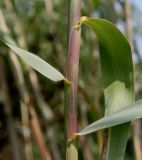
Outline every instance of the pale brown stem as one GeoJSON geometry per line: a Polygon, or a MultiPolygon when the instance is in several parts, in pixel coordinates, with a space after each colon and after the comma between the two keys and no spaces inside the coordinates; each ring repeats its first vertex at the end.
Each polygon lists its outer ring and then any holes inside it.
{"type": "Polygon", "coordinates": [[[141,135],[140,137],[141,133],[141,121],[139,120],[135,120],[134,122],[133,120],[132,127],[132,136],[133,140],[134,148],[136,159],[137,160],[142,160],[142,152],[141,139],[141,135]]]}
{"type": "Polygon", "coordinates": [[[129,42],[131,46],[132,52],[134,51],[133,39],[133,35],[132,22],[131,11],[131,7],[130,0],[125,0],[124,7],[125,21],[126,28],[125,26],[126,30],[126,34],[129,42]]]}
{"type": "MultiPolygon", "coordinates": [[[[23,127],[23,134],[25,142],[25,155],[27,160],[31,160],[33,159],[32,152],[31,135],[30,136],[29,121],[28,103],[28,99],[29,99],[27,90],[26,85],[24,79],[23,73],[21,67],[21,66],[18,59],[16,55],[10,51],[8,55],[9,55],[9,61],[13,72],[12,72],[14,76],[16,84],[20,94],[21,98],[23,102],[23,105],[21,102],[21,111],[23,127]]],[[[2,23],[3,22],[1,26],[4,32],[8,34],[9,34],[9,31],[6,23],[2,11],[1,13],[1,9],[0,11],[0,15],[2,23]]]]}
{"type": "Polygon", "coordinates": [[[42,160],[52,160],[51,156],[49,152],[50,151],[47,151],[46,147],[42,133],[39,122],[38,117],[34,109],[35,108],[31,106],[30,108],[31,120],[31,126],[33,131],[33,135],[37,144],[38,144],[39,149],[41,157],[42,160]]]}
{"type": "Polygon", "coordinates": [[[104,132],[104,138],[103,147],[102,151],[101,160],[108,160],[108,152],[107,154],[108,150],[109,145],[108,147],[109,137],[109,129],[105,129],[104,132]]]}
{"type": "Polygon", "coordinates": [[[30,128],[29,124],[30,126],[29,115],[29,106],[30,108],[29,100],[29,96],[27,88],[25,82],[24,77],[20,64],[16,55],[10,51],[9,54],[9,59],[11,67],[13,71],[12,73],[13,73],[15,80],[16,83],[21,97],[21,115],[23,127],[23,134],[25,142],[25,155],[27,160],[31,160],[33,159],[32,150],[32,146],[31,135],[30,128]]]}
{"type": "MultiPolygon", "coordinates": [[[[124,5],[125,20],[126,24],[126,34],[129,42],[131,46],[132,52],[134,52],[134,39],[133,34],[132,21],[132,17],[131,13],[132,15],[130,0],[125,0],[124,5]]],[[[133,133],[132,136],[133,140],[134,148],[136,159],[137,160],[141,160],[142,158],[142,149],[141,142],[140,131],[141,125],[140,127],[140,122],[141,121],[137,120],[133,122],[132,129],[133,133]]]]}
{"type": "Polygon", "coordinates": [[[123,2],[123,1],[118,0],[118,1],[122,7],[124,12],[125,24],[126,35],[128,39],[131,46],[132,52],[136,53],[136,55],[139,61],[140,61],[141,57],[140,59],[140,54],[137,47],[135,39],[133,35],[132,19],[132,12],[130,0],[127,0],[123,2]]]}
{"type": "MultiPolygon", "coordinates": [[[[53,114],[51,109],[50,108],[44,100],[44,99],[40,91],[40,89],[37,75],[35,71],[30,67],[26,64],[24,62],[24,65],[29,76],[29,77],[31,84],[35,97],[35,98],[40,110],[41,110],[43,117],[47,120],[51,120],[53,118],[53,114]]],[[[14,14],[14,11],[13,6],[10,0],[9,2],[6,0],[5,2],[9,13],[10,15],[10,13],[14,15],[14,25],[13,23],[14,27],[13,26],[14,30],[14,31],[17,38],[17,43],[18,41],[19,46],[25,49],[29,49],[28,48],[27,42],[25,36],[22,31],[22,27],[20,22],[16,14],[14,14]]]]}

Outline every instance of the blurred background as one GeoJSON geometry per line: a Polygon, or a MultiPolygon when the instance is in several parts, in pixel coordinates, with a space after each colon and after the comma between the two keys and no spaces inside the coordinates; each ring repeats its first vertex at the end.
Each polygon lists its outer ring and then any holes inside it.
{"type": "MultiPolygon", "coordinates": [[[[0,51],[0,160],[61,160],[65,159],[65,143],[64,136],[65,132],[64,125],[64,87],[62,83],[53,83],[32,69],[11,51],[1,48],[0,51]]],[[[66,71],[67,45],[67,16],[68,4],[67,0],[0,0],[0,38],[15,44],[24,49],[36,54],[59,70],[65,75],[66,71]]],[[[106,19],[117,25],[119,29],[123,32],[128,39],[132,48],[135,78],[135,92],[137,101],[142,97],[142,22],[141,18],[142,14],[142,0],[82,0],[82,15],[106,19]]],[[[83,27],[82,31],[79,76],[78,119],[79,130],[84,127],[103,116],[104,110],[103,88],[102,84],[98,45],[96,39],[95,34],[91,31],[83,27]]],[[[103,140],[103,134],[101,131],[81,138],[78,144],[79,148],[79,160],[98,160],[100,156],[103,140]]],[[[132,124],[125,156],[125,160],[142,160],[142,142],[141,121],[136,119],[132,124]]]]}

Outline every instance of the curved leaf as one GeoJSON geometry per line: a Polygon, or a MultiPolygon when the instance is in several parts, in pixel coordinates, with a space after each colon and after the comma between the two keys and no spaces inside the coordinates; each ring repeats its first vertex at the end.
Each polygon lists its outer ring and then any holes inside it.
{"type": "Polygon", "coordinates": [[[68,83],[69,83],[67,79],[57,70],[49,64],[43,60],[39,57],[32,53],[18,47],[14,45],[8,43],[1,40],[0,41],[0,45],[6,47],[10,49],[23,59],[26,63],[39,72],[46,77],[53,81],[61,81],[63,80],[67,82],[68,83]]]}
{"type": "Polygon", "coordinates": [[[82,130],[81,132],[77,133],[77,135],[86,135],[93,132],[98,131],[98,130],[107,128],[120,124],[128,122],[135,119],[142,118],[142,100],[140,100],[136,102],[131,104],[132,105],[129,105],[122,109],[116,112],[115,112],[108,116],[106,116],[91,124],[82,130]]]}
{"type": "MultiPolygon", "coordinates": [[[[105,108],[105,116],[109,117],[108,116],[124,107],[125,106],[132,103],[134,100],[134,93],[133,70],[131,50],[130,46],[128,42],[121,32],[111,23],[105,20],[101,19],[96,19],[84,17],[82,17],[79,24],[75,27],[78,29],[81,25],[81,24],[85,24],[86,25],[94,31],[97,37],[99,45],[101,65],[103,81],[104,86],[105,108]]],[[[110,131],[110,135],[108,145],[108,160],[119,160],[123,159],[127,141],[129,128],[129,124],[123,124],[111,128],[110,131]],[[121,135],[119,132],[121,129],[121,135]]]]}

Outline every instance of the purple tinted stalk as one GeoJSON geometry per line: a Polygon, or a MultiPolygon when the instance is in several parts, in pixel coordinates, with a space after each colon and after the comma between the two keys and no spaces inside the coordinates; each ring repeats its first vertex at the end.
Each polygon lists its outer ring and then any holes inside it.
{"type": "Polygon", "coordinates": [[[70,12],[74,12],[75,13],[70,13],[70,24],[69,28],[72,28],[69,35],[70,35],[69,42],[68,56],[67,69],[67,79],[72,83],[70,87],[68,89],[67,97],[68,99],[67,104],[68,102],[67,111],[67,139],[69,139],[72,137],[73,133],[77,132],[77,104],[78,86],[78,76],[79,60],[80,42],[80,30],[77,30],[73,28],[72,27],[78,22],[80,18],[81,6],[81,0],[71,0],[70,3],[70,8],[73,7],[73,9],[70,9],[70,12]]]}
{"type": "Polygon", "coordinates": [[[69,36],[68,43],[68,51],[67,70],[67,76],[66,76],[69,81],[71,81],[71,85],[67,88],[66,95],[66,135],[67,147],[66,158],[67,160],[71,160],[72,159],[77,160],[78,158],[77,148],[73,141],[71,143],[70,139],[72,139],[73,135],[73,134],[77,132],[77,109],[78,89],[78,74],[79,62],[80,42],[80,30],[75,30],[77,29],[73,28],[72,29],[73,25],[77,24],[79,21],[81,13],[81,0],[70,0],[69,3],[69,23],[68,28],[69,26],[68,38],[69,36]]]}
{"type": "Polygon", "coordinates": [[[73,29],[71,34],[70,41],[69,51],[68,58],[67,75],[67,79],[71,81],[72,83],[70,87],[69,89],[68,87],[68,98],[67,115],[68,118],[67,123],[67,139],[70,139],[72,137],[73,133],[76,133],[77,131],[77,105],[78,87],[78,76],[79,60],[79,56],[80,38],[80,31],[73,29]]]}

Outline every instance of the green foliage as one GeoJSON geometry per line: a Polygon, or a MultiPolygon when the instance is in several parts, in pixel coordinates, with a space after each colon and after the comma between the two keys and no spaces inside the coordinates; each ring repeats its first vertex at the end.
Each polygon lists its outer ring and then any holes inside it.
{"type": "Polygon", "coordinates": [[[0,45],[5,46],[12,50],[13,51],[19,56],[28,64],[43,75],[53,81],[60,81],[65,80],[67,82],[66,78],[58,71],[53,67],[37,56],[27,51],[10,44],[1,40],[0,41],[0,45]]]}
{"type": "MultiPolygon", "coordinates": [[[[98,39],[99,44],[100,56],[102,72],[102,76],[104,85],[105,107],[105,117],[109,117],[112,113],[116,111],[133,102],[134,100],[134,92],[133,71],[133,67],[131,51],[129,44],[126,39],[122,34],[114,25],[107,21],[102,19],[95,19],[84,17],[83,16],[80,20],[80,24],[75,28],[80,28],[80,25],[85,24],[88,26],[95,32],[98,39]]],[[[109,138],[107,155],[109,160],[118,160],[123,159],[127,142],[129,129],[129,124],[119,125],[121,126],[112,127],[110,130],[110,138],[109,138]],[[117,131],[120,131],[121,129],[121,134],[117,131]]]]}

